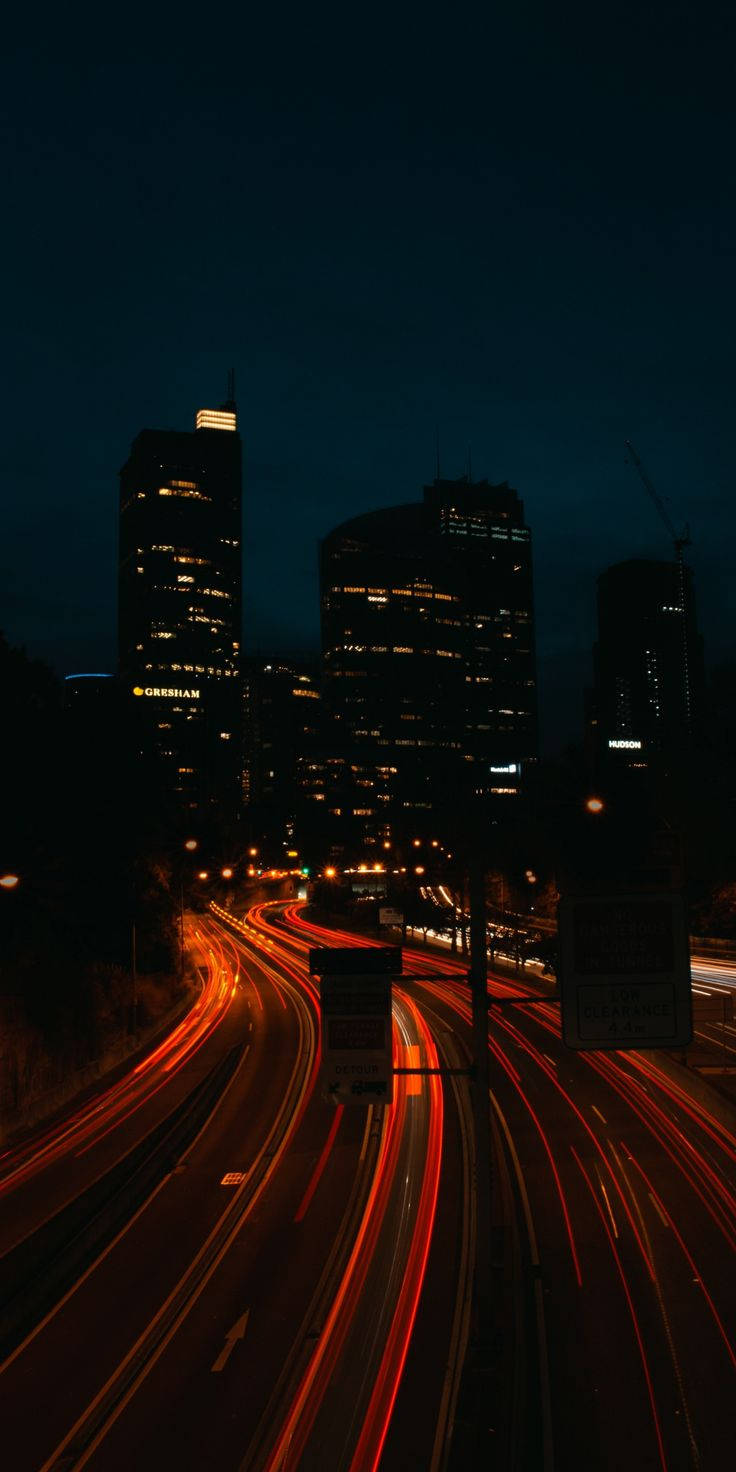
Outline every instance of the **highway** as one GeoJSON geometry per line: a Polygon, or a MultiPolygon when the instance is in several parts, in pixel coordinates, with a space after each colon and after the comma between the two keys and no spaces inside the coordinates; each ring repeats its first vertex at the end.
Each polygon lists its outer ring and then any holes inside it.
{"type": "MultiPolygon", "coordinates": [[[[227,1029],[239,1029],[243,1053],[223,1094],[193,1142],[170,1165],[154,1192],[94,1263],[90,1263],[59,1304],[0,1366],[6,1443],[12,1450],[12,1470],[177,1464],[187,1467],[368,1467],[381,1459],[417,1316],[433,1234],[446,1129],[443,1090],[438,1078],[401,1080],[393,1108],[336,1109],[322,1100],[316,1087],[318,1060],[317,996],[305,967],[304,942],[281,944],[255,917],[238,935],[211,920],[201,923],[202,943],[217,956],[218,989],[227,1000],[227,1029]]],[[[434,1041],[414,1002],[396,999],[396,1053],[437,1065],[434,1041]]],[[[452,1387],[441,1359],[434,1373],[439,1413],[409,1433],[421,1466],[430,1466],[436,1439],[447,1435],[452,1387]]],[[[468,1243],[464,1245],[465,1275],[452,1273],[440,1296],[444,1342],[469,1303],[468,1243]]],[[[461,1242],[468,1187],[462,1186],[446,1222],[451,1242],[461,1242]]],[[[461,1110],[453,1127],[467,1131],[469,1125],[461,1110]]]]}
{"type": "MultiPolygon", "coordinates": [[[[12,1472],[178,1467],[263,1472],[292,1469],[441,1472],[454,1420],[461,1440],[469,1401],[459,1378],[471,1330],[470,1293],[474,1243],[472,1132],[465,1079],[398,1075],[394,1106],[334,1107],[320,1097],[318,996],[305,964],[309,945],[372,942],[307,923],[299,905],[272,904],[237,919],[212,913],[192,930],[204,984],[197,1004],[151,1057],[4,1159],[0,1183],[11,1205],[3,1252],[140,1143],[223,1060],[231,1060],[227,1079],[184,1148],[171,1149],[155,1187],[0,1366],[4,1432],[12,1472]]],[[[732,1441],[726,1408],[736,1385],[736,1145],[724,1111],[689,1097],[674,1066],[654,1054],[572,1053],[561,1044],[557,1006],[538,979],[496,974],[490,980],[491,1110],[497,1146],[493,1224],[495,1335],[480,1440],[451,1467],[492,1464],[517,1469],[719,1469],[730,1465],[732,1441]]],[[[469,993],[460,962],[408,946],[403,977],[394,987],[394,1051],[397,1065],[460,1068],[469,1063],[469,993]]]]}
{"type": "MultiPolygon", "coordinates": [[[[728,1418],[714,1413],[714,1400],[726,1405],[736,1386],[736,1289],[733,1284],[736,1243],[736,1142],[719,1108],[696,1103],[678,1082],[676,1069],[648,1053],[573,1053],[561,1043],[557,1006],[532,982],[496,976],[491,979],[490,993],[500,1003],[525,990],[536,999],[527,1005],[491,1007],[492,1088],[496,1115],[516,1185],[517,1231],[525,1238],[516,1296],[529,1290],[526,1354],[536,1346],[549,1387],[551,1444],[545,1445],[543,1384],[527,1410],[526,1453],[529,1464],[576,1468],[721,1468],[729,1464],[733,1445],[728,1418]]],[[[404,982],[435,1032],[446,1029],[469,1036],[469,996],[464,981],[426,981],[404,982]]],[[[409,951],[408,969],[438,969],[437,959],[409,951]]]]}

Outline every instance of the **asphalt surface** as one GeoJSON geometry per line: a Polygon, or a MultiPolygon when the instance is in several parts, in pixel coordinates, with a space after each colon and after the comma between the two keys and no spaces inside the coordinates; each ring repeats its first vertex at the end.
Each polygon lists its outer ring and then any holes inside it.
{"type": "MultiPolygon", "coordinates": [[[[120,1154],[236,1040],[244,1047],[241,1062],[210,1118],[146,1204],[60,1306],[0,1370],[4,1447],[10,1472],[161,1467],[269,1472],[277,1466],[335,1472],[439,1470],[451,1419],[464,1413],[458,1377],[469,1333],[469,1126],[465,1080],[398,1079],[395,1106],[334,1109],[318,1092],[318,1007],[302,963],[314,936],[289,908],[256,915],[238,934],[208,919],[199,942],[210,955],[212,1027],[161,1088],[110,1115],[100,1132],[42,1160],[12,1190],[16,1237],[120,1154]]],[[[486,1456],[519,1472],[720,1469],[731,1465],[733,1441],[728,1411],[736,1380],[736,1143],[726,1124],[650,1055],[570,1052],[561,1044],[557,1006],[534,978],[500,975],[490,983],[494,997],[529,988],[530,1004],[491,1008],[492,1084],[502,1169],[496,1174],[493,1222],[502,1343],[495,1347],[502,1371],[489,1388],[486,1456]]],[[[463,1063],[469,1038],[469,991],[452,959],[409,949],[394,1011],[397,1042],[424,1064],[463,1063]],[[453,971],[457,979],[421,981],[421,972],[453,971]]]]}

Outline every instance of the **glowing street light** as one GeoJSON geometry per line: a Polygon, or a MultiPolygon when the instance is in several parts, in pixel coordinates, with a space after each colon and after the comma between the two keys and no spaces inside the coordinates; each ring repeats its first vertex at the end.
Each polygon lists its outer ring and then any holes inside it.
{"type": "Polygon", "coordinates": [[[199,880],[203,880],[203,881],[208,879],[209,875],[208,871],[201,870],[203,871],[199,871],[197,876],[199,880]]]}
{"type": "Polygon", "coordinates": [[[324,872],[325,878],[334,878],[336,875],[336,869],[331,866],[325,868],[324,872]]]}
{"type": "Polygon", "coordinates": [[[417,838],[416,837],[413,841],[413,846],[416,847],[420,847],[421,845],[421,839],[417,838]]]}
{"type": "Polygon", "coordinates": [[[605,805],[602,799],[597,796],[590,796],[586,801],[585,806],[586,810],[593,814],[601,813],[604,809],[605,805]]]}
{"type": "Polygon", "coordinates": [[[254,857],[257,855],[258,851],[257,847],[253,846],[248,849],[249,857],[254,857]]]}
{"type": "Polygon", "coordinates": [[[198,845],[198,841],[194,838],[187,839],[184,844],[184,847],[187,851],[192,852],[196,851],[198,845]]]}
{"type": "Polygon", "coordinates": [[[221,872],[222,877],[225,879],[231,879],[233,876],[233,869],[230,867],[224,867],[221,872]]]}
{"type": "Polygon", "coordinates": [[[7,873],[0,877],[0,886],[7,890],[11,890],[17,887],[19,883],[19,876],[12,873],[7,873]]]}
{"type": "Polygon", "coordinates": [[[424,865],[417,865],[414,870],[415,874],[420,875],[424,874],[425,870],[424,865]]]}

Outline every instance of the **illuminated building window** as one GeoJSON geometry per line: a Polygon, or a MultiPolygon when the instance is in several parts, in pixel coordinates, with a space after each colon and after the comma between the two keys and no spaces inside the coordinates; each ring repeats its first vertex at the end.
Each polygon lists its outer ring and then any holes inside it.
{"type": "Polygon", "coordinates": [[[205,409],[201,409],[197,411],[195,424],[196,430],[210,429],[233,432],[237,430],[237,415],[234,411],[205,409]]]}
{"type": "Polygon", "coordinates": [[[199,500],[210,503],[212,498],[204,494],[200,490],[193,488],[185,488],[184,484],[180,483],[176,488],[172,487],[160,487],[158,491],[158,496],[173,497],[181,497],[199,500]]]}

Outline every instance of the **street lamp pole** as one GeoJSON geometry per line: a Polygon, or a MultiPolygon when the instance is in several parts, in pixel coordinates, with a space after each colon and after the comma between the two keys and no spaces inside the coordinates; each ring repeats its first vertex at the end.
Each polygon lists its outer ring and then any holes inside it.
{"type": "Polygon", "coordinates": [[[487,1342],[490,1334],[491,1312],[491,1215],[493,1174],[490,1121],[489,1014],[487,984],[488,973],[485,874],[480,852],[476,851],[471,857],[469,880],[470,916],[470,960],[469,977],[471,992],[474,1073],[472,1085],[472,1098],[476,1146],[477,1240],[475,1286],[476,1314],[476,1335],[479,1343],[487,1342]]]}
{"type": "Polygon", "coordinates": [[[137,1038],[138,1026],[138,999],[137,976],[136,933],[136,922],[134,916],[131,923],[131,980],[132,1002],[132,1032],[137,1038]]]}

